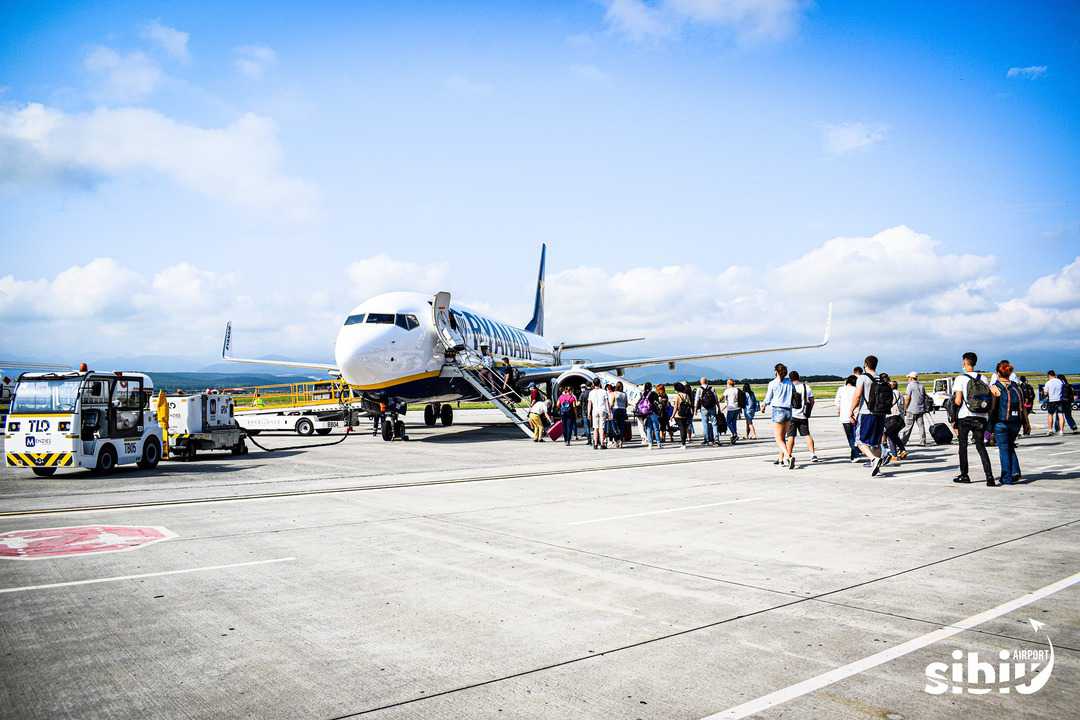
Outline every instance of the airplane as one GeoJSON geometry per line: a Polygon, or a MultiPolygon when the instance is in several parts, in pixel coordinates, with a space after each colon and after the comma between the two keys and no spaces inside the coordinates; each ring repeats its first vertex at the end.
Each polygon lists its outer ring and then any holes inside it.
{"type": "Polygon", "coordinates": [[[232,353],[232,322],[226,324],[222,355],[225,361],[323,371],[352,385],[361,395],[364,408],[370,413],[390,416],[390,422],[381,423],[383,440],[406,439],[404,422],[399,419],[410,403],[424,403],[424,422],[428,426],[453,424],[453,400],[487,399],[527,433],[527,424],[517,413],[513,401],[531,384],[551,383],[552,387],[572,386],[576,388],[599,377],[605,382],[620,379],[625,369],[666,364],[671,369],[681,362],[821,348],[829,342],[832,308],[829,303],[824,338],[820,343],[739,351],[725,351],[601,361],[563,360],[567,351],[635,341],[641,338],[554,344],[543,336],[546,245],[542,245],[532,318],[520,329],[459,305],[452,305],[450,293],[442,291],[433,296],[414,292],[392,292],[380,294],[351,309],[335,339],[334,364],[235,357],[232,353]]]}

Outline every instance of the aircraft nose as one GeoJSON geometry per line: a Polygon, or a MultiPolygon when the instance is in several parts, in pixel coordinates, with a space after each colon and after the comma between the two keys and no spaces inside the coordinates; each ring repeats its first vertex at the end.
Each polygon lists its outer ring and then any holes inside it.
{"type": "Polygon", "coordinates": [[[353,385],[366,386],[376,384],[386,379],[381,377],[382,355],[379,351],[381,333],[361,325],[344,327],[339,333],[335,346],[335,362],[346,382],[353,385]]]}

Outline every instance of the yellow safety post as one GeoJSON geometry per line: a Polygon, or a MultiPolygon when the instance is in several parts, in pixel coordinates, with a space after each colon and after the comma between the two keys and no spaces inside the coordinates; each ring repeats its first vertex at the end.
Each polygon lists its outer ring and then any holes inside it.
{"type": "Polygon", "coordinates": [[[162,457],[166,459],[169,457],[169,405],[163,388],[159,393],[157,400],[157,418],[163,432],[163,440],[162,457]]]}

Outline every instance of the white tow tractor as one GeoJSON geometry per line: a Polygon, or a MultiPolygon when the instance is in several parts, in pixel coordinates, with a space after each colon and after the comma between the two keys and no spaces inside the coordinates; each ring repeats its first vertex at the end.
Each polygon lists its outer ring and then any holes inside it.
{"type": "Polygon", "coordinates": [[[213,392],[204,392],[200,394],[167,396],[169,415],[168,433],[170,459],[193,460],[199,451],[216,450],[230,450],[233,455],[242,455],[249,452],[244,439],[245,432],[234,420],[233,397],[213,392]]]}
{"type": "Polygon", "coordinates": [[[143,469],[156,468],[162,456],[162,430],[148,402],[154,385],[149,375],[141,373],[80,371],[60,373],[25,373],[18,378],[4,436],[6,465],[13,467],[29,467],[37,476],[51,476],[59,468],[81,467],[106,474],[118,465],[136,463],[143,469]]]}

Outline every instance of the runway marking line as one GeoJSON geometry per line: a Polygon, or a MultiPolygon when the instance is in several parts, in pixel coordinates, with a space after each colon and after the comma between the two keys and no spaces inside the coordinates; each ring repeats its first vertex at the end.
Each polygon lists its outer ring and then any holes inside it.
{"type": "Polygon", "coordinates": [[[1072,454],[1080,453],[1080,449],[1075,450],[1070,450],[1061,452],[1051,453],[1046,454],[1049,456],[1056,456],[1072,454]]]}
{"type": "Polygon", "coordinates": [[[1051,584],[985,611],[880,652],[779,690],[707,717],[703,720],[739,720],[816,691],[827,686],[921,649],[1009,613],[1068,588],[1080,581],[1079,572],[1051,584]]]}
{"type": "Polygon", "coordinates": [[[754,498],[737,499],[705,504],[652,511],[585,520],[568,523],[570,525],[579,525],[631,518],[660,514],[732,504],[748,502],[765,499],[761,497],[752,497],[754,498]]]}
{"type": "Polygon", "coordinates": [[[95,584],[145,578],[165,576],[253,566],[292,561],[296,559],[295,557],[286,557],[273,559],[191,568],[176,570],[92,579],[27,586],[0,588],[0,594],[74,586],[95,584]]]}

